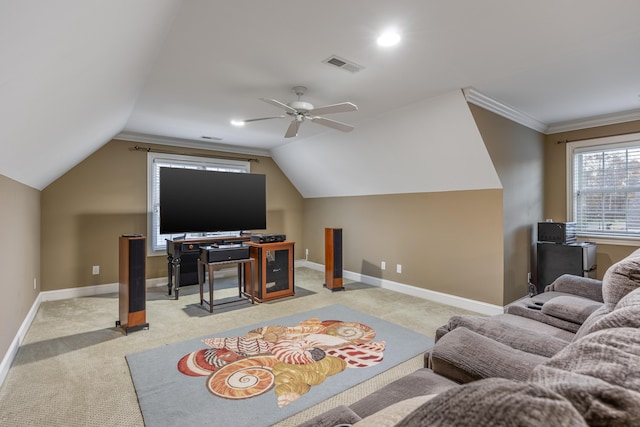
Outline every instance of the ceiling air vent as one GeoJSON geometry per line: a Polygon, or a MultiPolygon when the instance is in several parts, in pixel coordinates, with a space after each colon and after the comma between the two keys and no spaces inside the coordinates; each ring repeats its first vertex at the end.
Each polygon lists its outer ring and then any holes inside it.
{"type": "Polygon", "coordinates": [[[339,57],[335,55],[333,55],[321,62],[326,63],[350,72],[355,73],[363,69],[363,67],[351,61],[339,57]]]}

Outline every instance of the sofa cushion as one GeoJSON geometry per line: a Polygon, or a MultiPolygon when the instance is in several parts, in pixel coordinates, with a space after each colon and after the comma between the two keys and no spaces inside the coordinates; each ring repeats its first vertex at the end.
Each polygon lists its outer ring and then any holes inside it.
{"type": "Polygon", "coordinates": [[[598,331],[606,329],[626,327],[635,328],[640,328],[640,305],[636,306],[624,306],[616,309],[610,312],[606,312],[589,320],[594,320],[587,323],[576,335],[576,339],[579,339],[588,334],[598,331]]]}
{"type": "Polygon", "coordinates": [[[409,413],[394,425],[398,427],[433,426],[452,426],[463,427],[470,426],[583,426],[587,425],[571,403],[556,393],[542,386],[495,378],[490,378],[448,390],[430,399],[409,413]]]}
{"type": "Polygon", "coordinates": [[[435,394],[429,394],[404,400],[389,406],[369,416],[354,424],[353,427],[392,427],[397,425],[404,418],[409,414],[413,412],[437,395],[435,394]]]}
{"type": "Polygon", "coordinates": [[[548,358],[514,349],[509,346],[496,341],[471,331],[463,327],[459,327],[443,336],[432,348],[430,354],[432,368],[434,372],[460,383],[465,383],[485,378],[498,377],[519,380],[525,380],[534,367],[548,360],[548,358]]]}
{"type": "Polygon", "coordinates": [[[459,327],[465,327],[472,331],[518,350],[547,357],[551,357],[567,345],[570,342],[537,331],[515,325],[507,320],[502,316],[496,316],[487,318],[471,315],[458,315],[450,318],[447,324],[448,330],[453,330],[459,327]]]}
{"type": "Polygon", "coordinates": [[[636,425],[640,417],[640,370],[636,367],[640,366],[640,330],[633,328],[615,328],[595,332],[587,335],[568,346],[555,356],[534,369],[528,381],[549,388],[570,401],[590,425],[636,425]]]}
{"type": "Polygon", "coordinates": [[[363,419],[347,406],[340,405],[298,425],[298,427],[335,427],[339,425],[351,425],[363,419]]]}
{"type": "MultiPolygon", "coordinates": [[[[532,305],[524,301],[518,301],[508,306],[507,313],[512,315],[529,318],[543,324],[547,324],[570,332],[574,334],[579,330],[580,324],[553,316],[548,315],[542,312],[543,306],[538,306],[532,305]]],[[[547,301],[544,305],[550,304],[547,301]]]]}
{"type": "Polygon", "coordinates": [[[604,304],[585,298],[574,296],[558,296],[558,297],[551,299],[542,306],[541,311],[544,314],[578,324],[582,324],[588,317],[592,313],[604,304]]]}
{"type": "Polygon", "coordinates": [[[602,318],[612,312],[607,306],[602,306],[595,311],[585,320],[576,333],[574,337],[574,341],[581,338],[591,332],[594,325],[602,318]]]}
{"type": "Polygon", "coordinates": [[[575,332],[571,332],[564,329],[541,322],[534,319],[524,317],[508,313],[492,316],[500,319],[500,320],[522,328],[542,334],[560,339],[567,342],[571,342],[574,338],[575,332]]]}
{"type": "Polygon", "coordinates": [[[640,257],[628,257],[609,267],[604,275],[602,289],[603,295],[603,299],[608,308],[612,310],[622,298],[640,286],[640,257]]]}
{"type": "Polygon", "coordinates": [[[388,406],[407,399],[428,394],[439,393],[452,387],[458,386],[458,384],[450,379],[434,374],[431,369],[423,368],[390,383],[349,406],[360,417],[366,417],[388,406]]]}
{"type": "Polygon", "coordinates": [[[640,287],[626,295],[616,304],[615,309],[636,306],[640,306],[640,287]]]}

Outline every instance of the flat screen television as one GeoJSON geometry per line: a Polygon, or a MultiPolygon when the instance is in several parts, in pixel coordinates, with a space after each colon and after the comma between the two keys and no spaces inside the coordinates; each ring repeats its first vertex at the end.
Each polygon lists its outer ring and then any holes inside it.
{"type": "Polygon", "coordinates": [[[159,192],[160,234],[232,231],[266,230],[266,175],[162,167],[159,172],[160,188],[159,192]]]}

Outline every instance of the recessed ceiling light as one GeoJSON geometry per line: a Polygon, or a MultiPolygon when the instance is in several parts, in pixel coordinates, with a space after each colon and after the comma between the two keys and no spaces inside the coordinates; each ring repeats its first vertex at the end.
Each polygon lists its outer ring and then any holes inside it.
{"type": "Polygon", "coordinates": [[[233,126],[240,127],[244,126],[245,124],[246,123],[242,120],[231,120],[231,122],[230,122],[233,126]]]}
{"type": "Polygon", "coordinates": [[[388,30],[381,34],[377,39],[377,44],[384,47],[393,46],[399,43],[402,37],[394,30],[388,30]]]}

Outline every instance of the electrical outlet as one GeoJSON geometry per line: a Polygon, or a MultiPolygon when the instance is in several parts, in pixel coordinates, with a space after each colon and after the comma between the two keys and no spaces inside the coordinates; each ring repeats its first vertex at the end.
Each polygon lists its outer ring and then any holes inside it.
{"type": "Polygon", "coordinates": [[[401,264],[397,264],[397,273],[402,273],[402,266],[401,264]]]}
{"type": "Polygon", "coordinates": [[[92,268],[92,274],[95,275],[99,275],[100,273],[100,266],[98,265],[94,265],[92,268]]]}
{"type": "Polygon", "coordinates": [[[35,278],[34,277],[33,282],[34,290],[38,289],[37,288],[37,279],[35,278]]]}
{"type": "Polygon", "coordinates": [[[387,262],[383,261],[381,263],[381,270],[385,270],[386,268],[386,263],[387,262]]]}
{"type": "Polygon", "coordinates": [[[305,249],[305,259],[308,260],[309,254],[309,250],[307,249],[305,249]]]}

